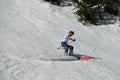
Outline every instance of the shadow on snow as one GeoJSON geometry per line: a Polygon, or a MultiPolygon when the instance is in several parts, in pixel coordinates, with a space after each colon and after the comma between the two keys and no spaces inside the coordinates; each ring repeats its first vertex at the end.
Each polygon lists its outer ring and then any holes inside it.
{"type": "Polygon", "coordinates": [[[85,61],[96,60],[97,59],[102,60],[102,58],[96,57],[86,55],[76,54],[72,55],[74,56],[69,56],[66,58],[53,59],[50,60],[53,61],[75,61],[80,60],[81,62],[81,58],[85,57],[89,57],[90,58],[86,60],[82,60],[85,61]]]}

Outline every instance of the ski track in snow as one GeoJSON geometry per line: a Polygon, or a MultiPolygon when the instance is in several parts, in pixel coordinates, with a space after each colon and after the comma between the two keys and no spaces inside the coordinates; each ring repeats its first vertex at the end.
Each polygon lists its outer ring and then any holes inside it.
{"type": "Polygon", "coordinates": [[[0,80],[120,80],[120,76],[119,78],[120,72],[120,58],[119,60],[120,53],[120,49],[119,51],[120,46],[119,42],[120,40],[119,35],[120,37],[120,32],[115,30],[114,26],[117,26],[117,24],[109,25],[87,27],[78,22],[72,12],[73,7],[59,7],[51,5],[41,0],[11,0],[7,1],[3,0],[0,0],[1,1],[0,6],[0,80]],[[95,59],[88,61],[51,61],[51,59],[56,59],[61,58],[61,55],[63,55],[63,50],[57,50],[57,47],[59,47],[60,40],[61,40],[65,33],[69,31],[70,30],[74,30],[75,32],[75,38],[77,38],[77,42],[71,43],[71,44],[75,46],[75,53],[81,55],[86,55],[91,56],[97,58],[103,58],[101,59],[95,59]]]}

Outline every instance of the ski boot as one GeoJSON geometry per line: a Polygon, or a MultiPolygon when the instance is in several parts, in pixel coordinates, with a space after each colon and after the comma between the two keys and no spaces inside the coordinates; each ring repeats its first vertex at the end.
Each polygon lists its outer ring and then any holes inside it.
{"type": "Polygon", "coordinates": [[[69,53],[69,56],[73,56],[73,52],[71,50],[69,53]]]}

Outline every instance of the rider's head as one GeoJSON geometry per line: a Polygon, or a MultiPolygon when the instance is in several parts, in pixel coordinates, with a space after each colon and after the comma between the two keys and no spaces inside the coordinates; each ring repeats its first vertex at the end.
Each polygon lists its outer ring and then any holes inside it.
{"type": "Polygon", "coordinates": [[[69,31],[69,36],[73,36],[74,35],[74,31],[69,31]]]}

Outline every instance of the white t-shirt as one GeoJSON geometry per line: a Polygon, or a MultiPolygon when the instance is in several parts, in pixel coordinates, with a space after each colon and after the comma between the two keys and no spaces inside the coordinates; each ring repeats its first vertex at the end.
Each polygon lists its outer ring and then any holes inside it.
{"type": "Polygon", "coordinates": [[[69,40],[68,34],[66,34],[63,38],[61,42],[68,42],[69,40]]]}

